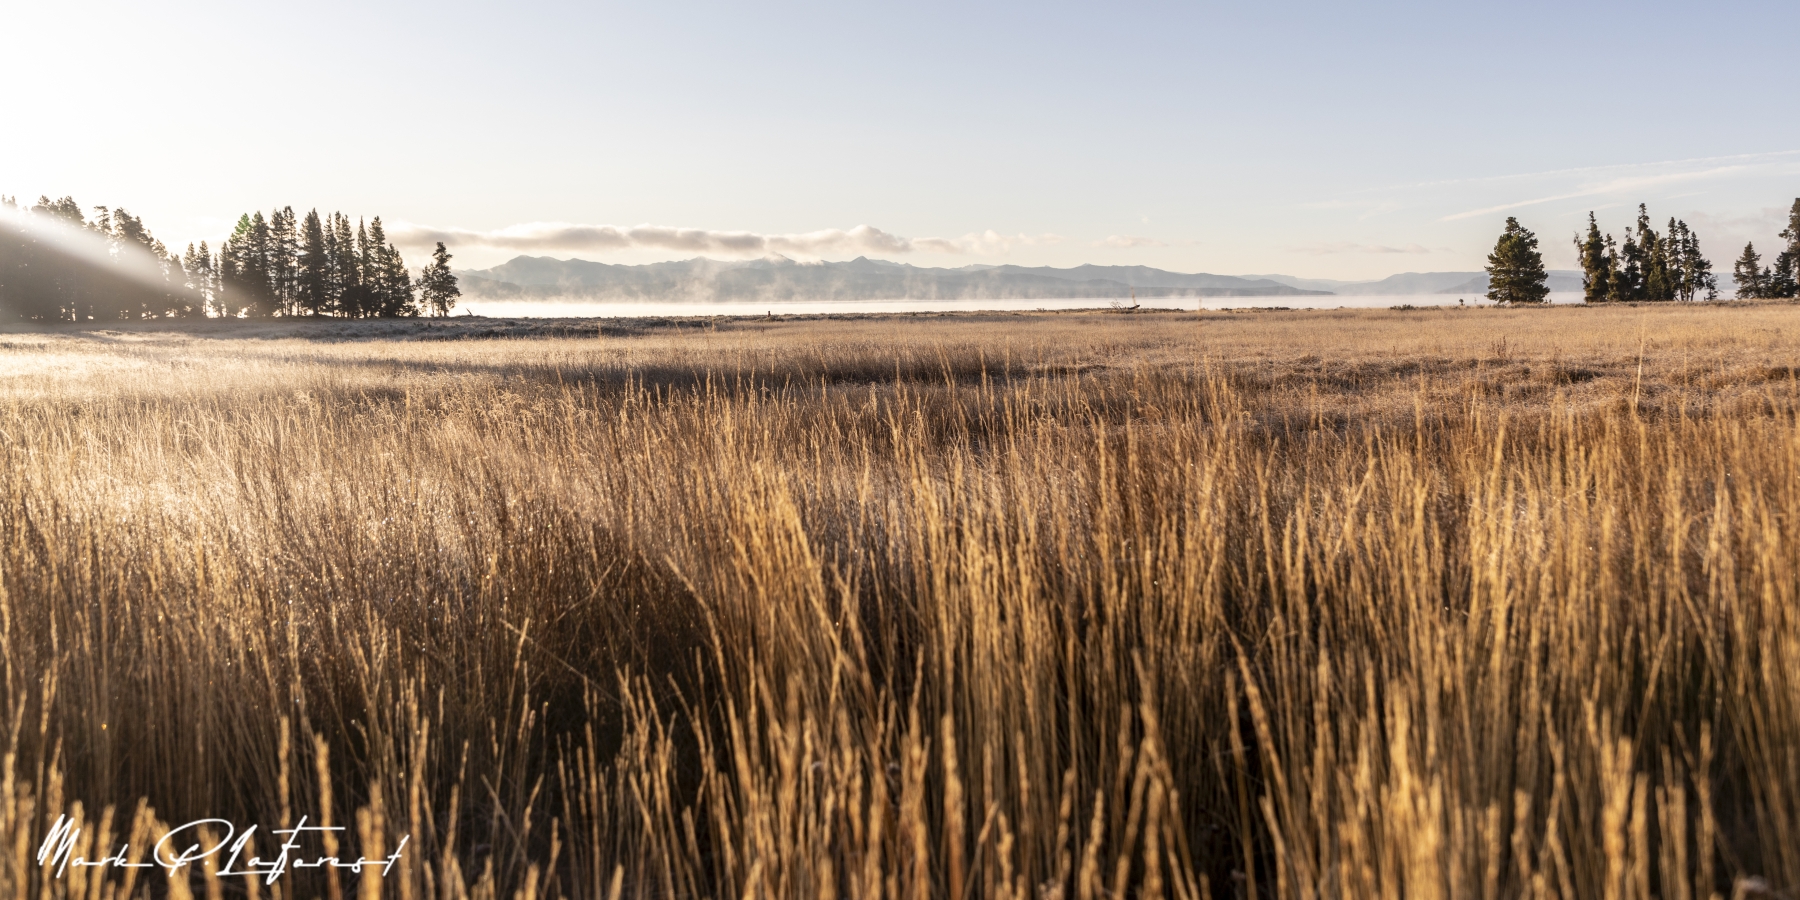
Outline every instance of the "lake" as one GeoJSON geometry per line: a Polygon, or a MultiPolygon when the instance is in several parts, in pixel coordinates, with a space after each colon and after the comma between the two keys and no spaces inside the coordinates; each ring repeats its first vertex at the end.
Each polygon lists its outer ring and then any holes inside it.
{"type": "MultiPolygon", "coordinates": [[[[559,301],[489,301],[477,299],[459,303],[455,313],[497,317],[595,317],[803,315],[864,313],[951,312],[1115,309],[1116,299],[1091,299],[802,301],[762,302],[610,302],[559,301]]],[[[1170,309],[1195,309],[1198,302],[1207,310],[1239,308],[1288,308],[1297,309],[1386,308],[1405,305],[1418,306],[1457,305],[1458,295],[1427,294],[1423,295],[1350,295],[1251,297],[1166,298],[1138,300],[1143,308],[1170,309]]],[[[1580,303],[1583,296],[1578,292],[1555,292],[1550,296],[1553,303],[1580,303]]],[[[1462,295],[1465,301],[1487,303],[1477,295],[1462,295]]]]}

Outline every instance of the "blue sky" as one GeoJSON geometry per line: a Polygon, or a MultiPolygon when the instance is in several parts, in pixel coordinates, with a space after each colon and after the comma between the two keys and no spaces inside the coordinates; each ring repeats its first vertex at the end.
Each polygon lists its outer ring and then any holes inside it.
{"type": "Polygon", "coordinates": [[[1591,208],[1619,232],[1644,200],[1657,220],[1684,217],[1722,269],[1749,238],[1772,247],[1786,207],[1800,192],[1800,120],[1793,102],[1800,6],[1791,2],[1054,4],[322,3],[72,3],[1,9],[0,194],[53,194],[130,208],[172,245],[219,235],[239,211],[285,204],[382,216],[414,241],[448,236],[462,264],[489,265],[519,252],[620,262],[766,252],[846,258],[865,253],[922,265],[1138,263],[1188,271],[1364,278],[1407,270],[1477,269],[1508,213],[1540,232],[1552,265],[1572,264],[1569,237],[1591,208]]]}

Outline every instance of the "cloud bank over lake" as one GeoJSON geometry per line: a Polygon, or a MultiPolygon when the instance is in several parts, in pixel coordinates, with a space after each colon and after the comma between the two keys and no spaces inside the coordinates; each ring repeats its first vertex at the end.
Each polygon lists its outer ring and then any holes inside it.
{"type": "Polygon", "coordinates": [[[776,255],[817,259],[832,255],[935,253],[949,255],[1006,253],[1015,247],[1061,243],[1060,235],[1002,234],[992,230],[952,238],[932,237],[906,238],[863,223],[848,229],[825,229],[801,233],[772,234],[645,224],[633,226],[555,222],[529,222],[487,231],[402,223],[390,227],[388,233],[399,246],[411,248],[429,247],[438,241],[455,248],[478,248],[535,253],[562,251],[599,253],[638,250],[654,250],[748,259],[776,255]]]}

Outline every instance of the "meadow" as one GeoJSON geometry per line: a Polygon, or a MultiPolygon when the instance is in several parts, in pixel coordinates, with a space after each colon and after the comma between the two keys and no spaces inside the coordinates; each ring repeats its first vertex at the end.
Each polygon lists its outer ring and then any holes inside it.
{"type": "Polygon", "coordinates": [[[200,323],[0,332],[0,896],[43,900],[189,896],[417,900],[661,897],[791,898],[1665,897],[1692,900],[1800,889],[1800,306],[1772,303],[1588,308],[909,315],[632,320],[200,323]],[[168,829],[204,817],[256,825],[264,859],[298,820],[343,828],[308,841],[305,856],[400,857],[391,870],[292,869],[277,879],[221,874],[223,852],[180,870],[40,865],[37,850],[60,815],[83,825],[71,855],[145,861],[168,829]]]}

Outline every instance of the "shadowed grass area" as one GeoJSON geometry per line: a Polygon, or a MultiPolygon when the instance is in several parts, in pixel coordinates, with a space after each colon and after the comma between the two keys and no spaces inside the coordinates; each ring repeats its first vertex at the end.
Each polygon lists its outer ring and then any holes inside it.
{"type": "Polygon", "coordinates": [[[1712,896],[1745,877],[1800,888],[1800,341],[1800,307],[988,315],[544,323],[273,324],[5,333],[0,352],[0,894],[23,897],[231,894],[297,897],[741,897],[1712,896]],[[73,869],[57,879],[33,855],[59,814],[84,823],[78,854],[148,853],[160,829],[208,816],[257,825],[265,859],[299,817],[341,826],[339,856],[378,858],[408,840],[389,875],[295,871],[272,884],[192,870],[73,869]]]}

